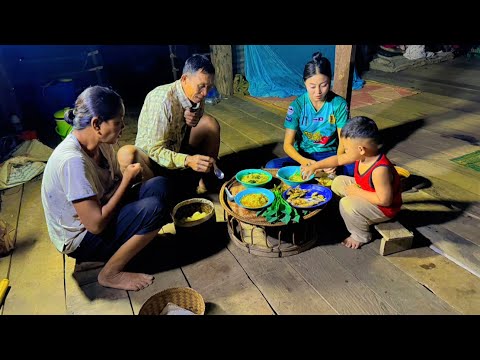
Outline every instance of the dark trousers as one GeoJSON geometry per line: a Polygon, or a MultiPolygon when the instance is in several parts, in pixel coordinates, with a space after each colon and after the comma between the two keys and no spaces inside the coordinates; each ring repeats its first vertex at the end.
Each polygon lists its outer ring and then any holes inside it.
{"type": "Polygon", "coordinates": [[[105,230],[99,234],[94,234],[87,232],[79,247],[73,252],[67,255],[80,261],[102,261],[106,262],[125,242],[135,235],[142,235],[161,228],[167,223],[172,222],[168,215],[169,191],[169,182],[168,178],[157,176],[128,191],[119,211],[110,221],[105,230]]]}

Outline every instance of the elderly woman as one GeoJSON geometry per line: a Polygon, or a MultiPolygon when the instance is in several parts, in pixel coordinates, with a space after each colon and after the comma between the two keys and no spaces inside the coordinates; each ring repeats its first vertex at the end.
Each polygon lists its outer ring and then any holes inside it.
{"type": "Polygon", "coordinates": [[[105,265],[98,275],[98,281],[102,286],[126,290],[140,290],[150,285],[153,281],[153,276],[148,274],[125,272],[124,267],[151,241],[166,222],[166,197],[167,183],[165,178],[155,177],[143,183],[137,181],[142,168],[138,163],[129,165],[122,174],[113,147],[118,140],[124,127],[124,118],[125,110],[121,97],[111,89],[99,86],[86,88],[77,98],[74,109],[65,113],[65,120],[72,125],[74,130],[58,145],[47,162],[42,183],[41,194],[49,235],[57,250],[80,261],[105,261],[105,265]]]}

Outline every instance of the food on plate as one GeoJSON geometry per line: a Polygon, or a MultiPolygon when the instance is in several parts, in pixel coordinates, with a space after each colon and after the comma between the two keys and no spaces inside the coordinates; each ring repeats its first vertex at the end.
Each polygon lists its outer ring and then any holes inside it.
{"type": "Polygon", "coordinates": [[[183,222],[189,222],[196,221],[202,219],[207,216],[207,213],[203,212],[196,211],[192,216],[187,217],[183,219],[183,222]]]}
{"type": "Polygon", "coordinates": [[[325,197],[317,192],[313,192],[310,196],[307,196],[309,191],[296,187],[288,190],[287,194],[288,196],[287,201],[291,204],[298,207],[311,207],[325,201],[325,197]]]}
{"type": "Polygon", "coordinates": [[[326,176],[324,177],[317,178],[317,181],[320,185],[325,186],[331,186],[333,181],[334,180],[326,176]]]}
{"type": "Polygon", "coordinates": [[[295,173],[288,178],[288,180],[298,182],[303,182],[304,180],[302,176],[298,171],[297,173],[295,173]]]}
{"type": "Polygon", "coordinates": [[[265,195],[261,194],[249,194],[242,197],[240,201],[243,206],[250,208],[258,208],[263,206],[268,203],[268,199],[265,195]]]}
{"type": "Polygon", "coordinates": [[[245,183],[252,184],[259,184],[267,182],[269,179],[269,178],[266,174],[258,173],[253,173],[246,175],[241,178],[241,181],[245,183]]]}

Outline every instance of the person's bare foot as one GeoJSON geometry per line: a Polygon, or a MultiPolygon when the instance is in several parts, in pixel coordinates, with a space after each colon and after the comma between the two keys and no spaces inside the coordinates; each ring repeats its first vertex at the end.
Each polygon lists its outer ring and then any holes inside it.
{"type": "Polygon", "coordinates": [[[358,249],[364,244],[355,240],[350,236],[349,235],[342,243],[342,244],[349,248],[356,249],[358,249]]]}
{"type": "Polygon", "coordinates": [[[205,193],[209,191],[208,190],[202,177],[199,181],[199,183],[196,190],[196,193],[200,195],[205,193]]]}
{"type": "Polygon", "coordinates": [[[143,289],[147,287],[153,283],[154,276],[146,274],[139,273],[121,272],[111,275],[107,274],[102,270],[98,276],[98,281],[101,286],[124,290],[138,291],[143,289]]]}

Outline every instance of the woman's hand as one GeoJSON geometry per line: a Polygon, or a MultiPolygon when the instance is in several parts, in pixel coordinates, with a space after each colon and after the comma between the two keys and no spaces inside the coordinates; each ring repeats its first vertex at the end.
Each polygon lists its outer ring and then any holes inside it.
{"type": "Polygon", "coordinates": [[[140,181],[140,180],[136,178],[141,174],[142,170],[142,166],[138,163],[134,163],[127,166],[123,174],[123,181],[127,181],[127,185],[135,181],[140,181]]]}
{"type": "Polygon", "coordinates": [[[316,170],[314,164],[308,165],[302,165],[301,167],[301,171],[302,177],[304,180],[308,179],[311,175],[315,173],[316,170]]]}

